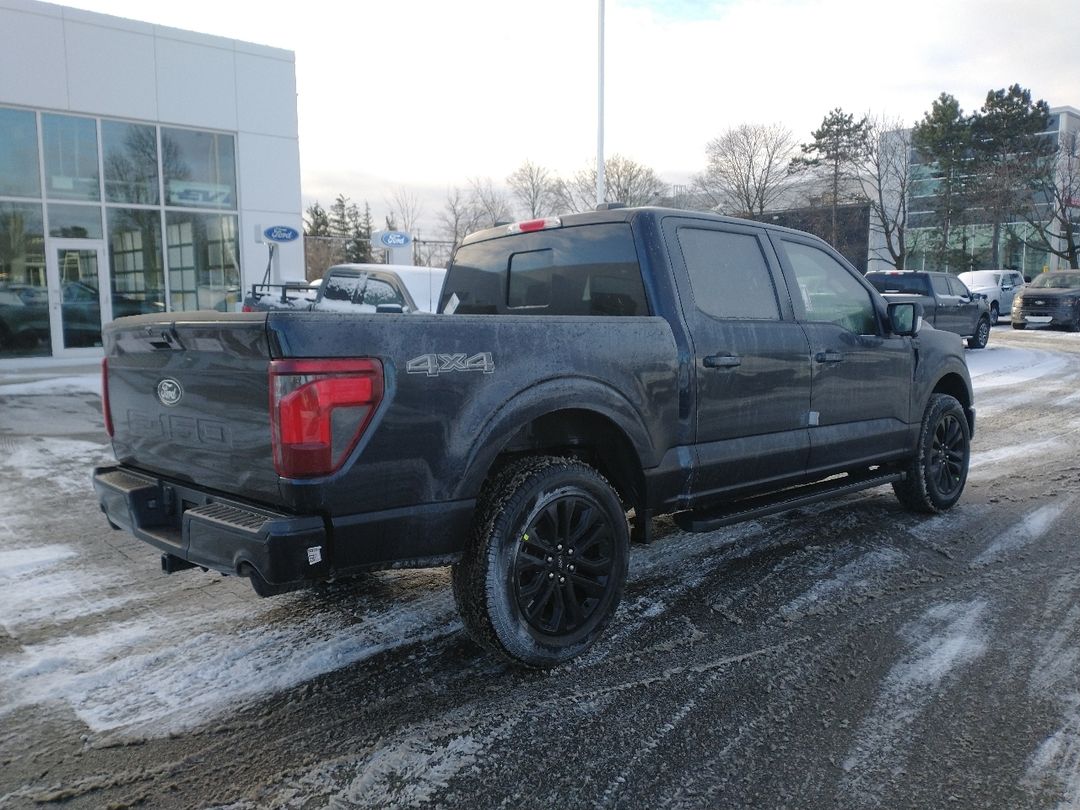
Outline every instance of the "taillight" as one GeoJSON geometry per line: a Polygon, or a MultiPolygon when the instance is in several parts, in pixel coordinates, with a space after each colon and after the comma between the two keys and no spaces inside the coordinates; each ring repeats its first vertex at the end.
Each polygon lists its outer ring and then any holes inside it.
{"type": "Polygon", "coordinates": [[[270,400],[272,441],[275,467],[279,475],[289,478],[315,477],[329,474],[338,470],[355,447],[371,419],[383,395],[383,370],[379,360],[365,358],[332,360],[277,360],[270,363],[270,400]]]}
{"type": "Polygon", "coordinates": [[[243,304],[241,310],[243,312],[247,313],[257,311],[251,305],[247,304],[243,304]]]}
{"type": "Polygon", "coordinates": [[[531,232],[561,227],[561,219],[557,217],[544,218],[512,223],[507,226],[507,233],[511,234],[531,232]]]}
{"type": "Polygon", "coordinates": [[[108,360],[106,357],[102,362],[102,408],[105,428],[108,435],[111,439],[114,435],[114,427],[112,419],[109,395],[108,378],[108,360]]]}

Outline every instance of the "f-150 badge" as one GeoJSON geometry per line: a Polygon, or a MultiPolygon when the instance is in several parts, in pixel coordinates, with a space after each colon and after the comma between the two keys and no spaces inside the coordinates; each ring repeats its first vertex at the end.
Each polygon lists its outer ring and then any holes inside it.
{"type": "Polygon", "coordinates": [[[406,367],[407,373],[412,374],[425,374],[432,377],[445,373],[462,371],[466,372],[475,371],[489,374],[494,372],[495,366],[491,352],[483,352],[470,356],[466,354],[425,354],[409,360],[406,367]]]}

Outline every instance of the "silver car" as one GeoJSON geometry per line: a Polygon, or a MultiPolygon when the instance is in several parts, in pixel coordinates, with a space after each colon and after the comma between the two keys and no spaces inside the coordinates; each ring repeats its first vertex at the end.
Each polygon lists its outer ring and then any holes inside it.
{"type": "Polygon", "coordinates": [[[1025,288],[1025,279],[1019,271],[1003,269],[1001,270],[985,270],[960,273],[958,277],[971,292],[985,295],[989,304],[991,324],[996,325],[1001,314],[1010,318],[1014,296],[1025,288]]]}

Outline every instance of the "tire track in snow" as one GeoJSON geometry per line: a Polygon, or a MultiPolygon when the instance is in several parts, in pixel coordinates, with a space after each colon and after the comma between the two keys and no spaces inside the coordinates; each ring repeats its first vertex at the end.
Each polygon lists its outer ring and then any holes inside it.
{"type": "Polygon", "coordinates": [[[1076,499],[1072,497],[1040,507],[1026,515],[1023,519],[996,537],[988,548],[978,555],[972,564],[977,566],[989,564],[1014,551],[1024,547],[1044,536],[1063,513],[1070,509],[1076,499]]]}
{"type": "Polygon", "coordinates": [[[934,700],[944,684],[961,669],[980,658],[987,649],[987,634],[983,626],[987,605],[983,599],[964,603],[945,603],[930,608],[916,621],[902,628],[901,637],[908,642],[909,652],[894,665],[886,676],[871,712],[862,722],[842,766],[841,790],[853,806],[879,805],[882,786],[881,774],[901,769],[906,758],[905,748],[911,744],[911,728],[934,700]]]}
{"type": "Polygon", "coordinates": [[[1049,589],[1047,601],[1040,617],[1039,626],[1052,629],[1031,669],[1027,691],[1034,700],[1049,700],[1059,705],[1061,714],[1060,724],[1031,755],[1021,784],[1032,793],[1050,793],[1061,797],[1057,807],[1061,810],[1080,808],[1080,651],[1077,647],[1077,640],[1080,636],[1080,581],[1075,572],[1069,572],[1056,580],[1049,589]]]}

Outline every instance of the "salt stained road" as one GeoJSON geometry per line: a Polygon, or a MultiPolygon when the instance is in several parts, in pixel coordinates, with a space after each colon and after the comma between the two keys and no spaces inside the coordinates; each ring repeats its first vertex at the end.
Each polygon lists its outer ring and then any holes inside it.
{"type": "Polygon", "coordinates": [[[929,519],[904,513],[885,489],[704,535],[687,535],[664,523],[655,545],[635,548],[625,600],[606,638],[580,660],[547,675],[514,671],[480,652],[461,633],[444,570],[371,574],[355,581],[259,601],[242,581],[194,572],[162,577],[153,550],[106,526],[89,489],[88,469],[109,455],[101,434],[96,375],[0,385],[0,762],[0,806],[297,807],[351,806],[592,807],[810,806],[821,807],[1080,807],[1080,545],[1080,335],[995,328],[988,349],[968,352],[980,417],[969,487],[958,509],[929,519]]]}

